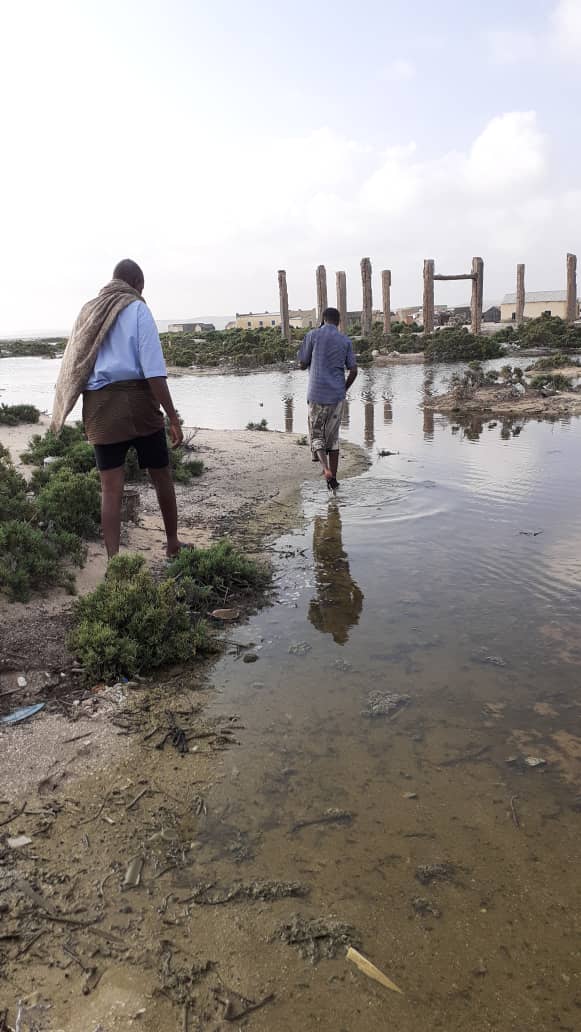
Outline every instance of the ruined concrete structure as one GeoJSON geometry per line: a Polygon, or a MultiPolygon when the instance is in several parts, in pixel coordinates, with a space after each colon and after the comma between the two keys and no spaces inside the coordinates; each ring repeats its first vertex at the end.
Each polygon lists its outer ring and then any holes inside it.
{"type": "Polygon", "coordinates": [[[471,329],[475,334],[480,332],[482,321],[483,295],[483,279],[484,263],[482,258],[476,256],[472,261],[472,269],[470,273],[457,274],[451,275],[435,273],[435,263],[433,259],[425,259],[424,265],[423,325],[425,333],[432,333],[434,328],[434,281],[472,280],[471,309],[471,329]]]}
{"type": "Polygon", "coordinates": [[[368,336],[371,330],[372,324],[372,284],[371,279],[372,275],[371,260],[367,257],[361,260],[362,298],[361,332],[364,337],[368,336]]]}
{"type": "Polygon", "coordinates": [[[319,325],[322,320],[322,312],[328,307],[327,292],[327,283],[325,266],[319,265],[316,271],[317,310],[317,325],[319,325]]]}

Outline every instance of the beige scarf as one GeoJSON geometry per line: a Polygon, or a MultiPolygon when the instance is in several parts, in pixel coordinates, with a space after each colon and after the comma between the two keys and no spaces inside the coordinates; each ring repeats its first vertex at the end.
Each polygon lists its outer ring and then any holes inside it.
{"type": "Polygon", "coordinates": [[[95,363],[100,346],[122,310],[137,299],[142,300],[140,293],[121,279],[113,279],[99,292],[98,296],[85,304],[76,320],[66,347],[57,381],[51,421],[51,430],[55,433],[60,432],[67,417],[73,408],[85,387],[95,363]]]}

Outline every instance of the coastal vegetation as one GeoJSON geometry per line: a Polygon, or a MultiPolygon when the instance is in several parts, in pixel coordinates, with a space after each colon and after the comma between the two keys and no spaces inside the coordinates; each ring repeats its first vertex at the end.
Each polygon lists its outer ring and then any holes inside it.
{"type": "Polygon", "coordinates": [[[115,557],[109,564],[105,579],[95,591],[75,603],[72,630],[68,639],[68,648],[81,664],[86,677],[92,680],[112,680],[124,676],[130,678],[142,672],[173,664],[190,661],[195,657],[215,650],[216,646],[203,617],[210,605],[241,600],[264,590],[270,580],[267,571],[238,551],[229,541],[222,540],[204,549],[186,548],[170,563],[161,579],[154,577],[141,556],[129,554],[115,557]]]}
{"type": "MultiPolygon", "coordinates": [[[[42,593],[53,586],[62,586],[73,593],[75,581],[70,566],[81,566],[86,556],[86,542],[98,536],[100,523],[100,490],[93,449],[86,439],[82,425],[78,423],[64,428],[58,436],[49,431],[33,436],[21,458],[24,464],[34,467],[28,481],[16,469],[7,450],[0,445],[0,591],[12,601],[27,602],[34,593],[42,593]]],[[[186,483],[203,472],[203,462],[192,455],[193,446],[190,440],[185,447],[170,450],[173,474],[177,482],[186,483]]],[[[126,473],[128,481],[145,479],[146,474],[140,470],[134,452],[130,451],[127,458],[126,473]]]]}
{"type": "Polygon", "coordinates": [[[40,412],[35,406],[23,404],[19,405],[12,405],[0,404],[0,424],[11,426],[15,426],[24,423],[35,424],[39,422],[40,416],[40,412]]]}

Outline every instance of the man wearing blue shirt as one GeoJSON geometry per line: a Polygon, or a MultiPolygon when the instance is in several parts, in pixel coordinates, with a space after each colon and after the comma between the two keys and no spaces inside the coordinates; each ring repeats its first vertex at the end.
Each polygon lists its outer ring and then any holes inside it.
{"type": "Polygon", "coordinates": [[[135,447],[140,468],[147,469],[156,491],[166,531],[168,556],[176,555],[181,546],[177,530],[177,505],[170,464],[162,407],[168,418],[172,446],[177,447],[183,442],[183,433],[167,384],[167,373],[158,331],[151,312],[141,297],[144,286],[143,272],[135,262],[125,259],[115,267],[112,282],[104,290],[122,298],[119,313],[98,347],[94,363],[83,388],[83,420],[88,439],[93,444],[102,487],[102,531],[109,558],[119,551],[125,458],[130,447],[135,447]]]}
{"type": "Polygon", "coordinates": [[[339,457],[339,432],[346,393],[357,377],[357,367],[351,339],[339,332],[340,314],[336,308],[327,308],[323,313],[322,326],[307,334],[299,352],[300,369],[309,369],[307,400],[309,409],[308,421],[311,449],[314,460],[320,461],[329,491],[338,488],[337,476],[339,457]],[[349,371],[345,379],[345,370],[349,371]]]}

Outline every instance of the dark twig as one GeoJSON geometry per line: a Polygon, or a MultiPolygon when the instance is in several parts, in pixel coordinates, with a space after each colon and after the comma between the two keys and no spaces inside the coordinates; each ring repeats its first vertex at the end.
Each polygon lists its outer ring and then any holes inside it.
{"type": "Polygon", "coordinates": [[[520,820],[518,812],[516,808],[516,801],[518,798],[518,796],[513,796],[510,801],[511,812],[513,821],[516,827],[519,828],[520,826],[520,820]]]}

